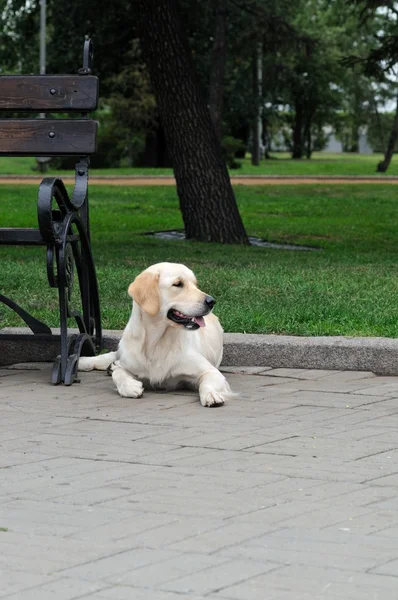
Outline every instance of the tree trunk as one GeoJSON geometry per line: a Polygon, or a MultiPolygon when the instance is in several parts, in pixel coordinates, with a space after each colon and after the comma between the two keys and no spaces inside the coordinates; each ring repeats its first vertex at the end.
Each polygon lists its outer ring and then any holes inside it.
{"type": "Polygon", "coordinates": [[[377,166],[377,172],[386,172],[390,164],[398,137],[398,94],[397,96],[397,102],[395,115],[392,128],[383,161],[379,162],[377,166]]]}
{"type": "Polygon", "coordinates": [[[293,140],[292,159],[301,159],[303,155],[303,150],[304,146],[303,139],[303,129],[304,111],[304,107],[300,102],[296,102],[295,107],[295,117],[293,129],[293,140]]]}
{"type": "Polygon", "coordinates": [[[308,111],[304,128],[303,137],[305,145],[305,154],[307,159],[311,159],[312,153],[312,132],[311,130],[313,114],[315,114],[311,111],[308,111]]]}
{"type": "Polygon", "coordinates": [[[211,66],[209,94],[209,109],[215,130],[217,138],[220,142],[222,135],[222,118],[224,98],[224,85],[226,58],[226,44],[227,22],[227,0],[214,0],[216,21],[211,66]]]}
{"type": "Polygon", "coordinates": [[[351,137],[350,152],[354,153],[358,153],[359,151],[359,127],[356,121],[354,121],[351,128],[351,137]]]}
{"type": "Polygon", "coordinates": [[[359,152],[359,130],[361,122],[362,93],[360,82],[358,78],[356,78],[353,93],[353,101],[351,119],[351,133],[350,152],[357,153],[359,152]]]}
{"type": "Polygon", "coordinates": [[[306,157],[307,159],[311,159],[312,153],[312,139],[311,128],[311,124],[309,124],[306,134],[306,157]]]}
{"type": "Polygon", "coordinates": [[[147,65],[156,97],[158,110],[173,163],[181,209],[187,238],[202,241],[228,243],[249,243],[239,214],[228,173],[207,107],[201,95],[195,76],[193,64],[187,38],[183,30],[174,0],[134,0],[144,58],[147,65]]]}
{"type": "Polygon", "coordinates": [[[271,158],[269,153],[271,148],[271,140],[268,128],[268,121],[265,117],[262,122],[263,141],[264,147],[264,157],[267,161],[271,158]]]}
{"type": "Polygon", "coordinates": [[[381,120],[379,110],[378,112],[377,102],[375,98],[374,97],[373,102],[376,120],[378,136],[384,147],[385,141],[385,133],[383,125],[381,120]]]}
{"type": "Polygon", "coordinates": [[[255,166],[259,166],[261,157],[261,152],[260,148],[262,129],[262,113],[261,109],[262,89],[262,48],[261,43],[258,43],[253,60],[253,96],[255,105],[254,117],[252,131],[252,158],[251,163],[255,166]]]}

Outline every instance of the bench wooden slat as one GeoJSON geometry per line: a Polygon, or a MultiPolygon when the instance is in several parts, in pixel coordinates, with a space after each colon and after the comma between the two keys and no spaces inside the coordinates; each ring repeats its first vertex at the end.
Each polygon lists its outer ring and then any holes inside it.
{"type": "Polygon", "coordinates": [[[25,245],[44,245],[47,243],[44,242],[40,232],[38,229],[28,228],[0,228],[0,245],[18,245],[22,243],[25,245]]]}
{"type": "Polygon", "coordinates": [[[21,76],[0,76],[0,110],[13,111],[36,112],[46,111],[53,112],[88,112],[96,109],[98,104],[98,78],[94,76],[64,75],[60,76],[53,75],[30,76],[25,75],[21,76]]]}
{"type": "Polygon", "coordinates": [[[0,121],[0,155],[15,156],[45,156],[78,155],[93,154],[96,150],[97,122],[92,120],[78,119],[4,119],[0,121]]]}

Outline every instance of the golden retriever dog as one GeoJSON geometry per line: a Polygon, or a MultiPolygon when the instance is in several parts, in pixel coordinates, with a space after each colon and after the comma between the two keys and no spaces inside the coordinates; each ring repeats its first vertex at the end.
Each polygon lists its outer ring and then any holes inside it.
{"type": "Polygon", "coordinates": [[[195,275],[185,265],[165,262],[153,265],[140,274],[127,289],[133,300],[132,314],[124,331],[117,351],[93,357],[81,357],[79,363],[79,371],[109,370],[120,395],[124,397],[139,398],[143,393],[144,387],[171,390],[184,387],[198,389],[202,406],[212,407],[221,405],[233,395],[225,378],[218,369],[223,353],[222,328],[217,317],[211,313],[216,300],[198,289],[195,275]]]}

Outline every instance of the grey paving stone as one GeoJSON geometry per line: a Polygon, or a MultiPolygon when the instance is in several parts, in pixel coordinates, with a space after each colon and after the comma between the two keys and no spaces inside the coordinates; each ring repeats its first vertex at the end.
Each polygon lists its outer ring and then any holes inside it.
{"type": "Polygon", "coordinates": [[[351,554],[344,549],[339,548],[335,553],[331,552],[329,548],[318,544],[318,547],[312,551],[306,551],[301,548],[297,549],[293,549],[289,547],[285,547],[281,549],[275,548],[272,544],[251,546],[245,543],[219,551],[220,556],[237,557],[249,560],[264,561],[275,561],[282,564],[305,565],[327,568],[335,568],[343,570],[363,572],[374,567],[377,563],[376,557],[357,557],[353,559],[351,554]]]}
{"type": "Polygon", "coordinates": [[[326,574],[322,579],[313,578],[308,579],[303,576],[303,567],[299,566],[293,571],[288,568],[282,568],[268,575],[262,575],[249,579],[242,583],[225,588],[214,595],[218,598],[223,598],[227,600],[240,600],[248,598],[252,600],[262,600],[266,598],[272,600],[313,600],[362,600],[384,600],[388,597],[393,599],[395,592],[391,582],[389,588],[380,588],[377,581],[372,585],[364,583],[351,581],[352,576],[346,572],[346,580],[341,582],[330,581],[326,574]]]}
{"type": "Polygon", "coordinates": [[[269,523],[265,520],[262,522],[259,520],[253,523],[241,522],[237,523],[234,519],[231,523],[228,523],[221,527],[215,528],[210,531],[198,534],[194,536],[188,536],[183,540],[169,545],[169,548],[180,552],[212,553],[226,547],[249,540],[262,534],[262,532],[269,530],[269,523]]]}
{"type": "Polygon", "coordinates": [[[337,522],[329,527],[336,527],[342,530],[346,530],[365,535],[373,533],[379,533],[380,531],[398,527],[398,514],[396,511],[386,510],[379,510],[372,505],[369,505],[364,508],[373,509],[365,515],[355,516],[354,511],[352,516],[348,519],[337,522]]]}
{"type": "Polygon", "coordinates": [[[298,376],[299,379],[310,379],[314,380],[326,378],[334,379],[338,374],[339,382],[346,381],[362,379],[366,379],[375,377],[374,373],[367,371],[338,371],[315,369],[308,369],[300,372],[298,376]]]}
{"type": "Polygon", "coordinates": [[[277,562],[258,562],[251,560],[236,559],[232,560],[228,560],[224,563],[207,568],[190,575],[171,581],[162,585],[160,589],[165,589],[183,594],[201,593],[205,595],[223,588],[249,579],[257,575],[274,569],[279,566],[277,562]]]}
{"type": "Polygon", "coordinates": [[[117,575],[143,567],[148,564],[153,564],[160,563],[170,558],[176,558],[178,554],[170,550],[159,550],[143,548],[135,548],[127,550],[122,550],[95,560],[88,562],[83,562],[73,567],[57,571],[57,573],[63,576],[90,581],[104,581],[111,578],[116,579],[117,575]]]}
{"type": "MultiPolygon", "coordinates": [[[[383,396],[398,396],[398,382],[397,378],[393,378],[396,380],[392,382],[385,383],[381,385],[380,384],[376,385],[377,379],[372,380],[372,386],[368,387],[367,379],[366,381],[367,385],[362,385],[364,386],[359,388],[354,392],[359,395],[362,394],[368,395],[383,396]]],[[[361,382],[364,384],[365,381],[361,382]]]]}
{"type": "Polygon", "coordinates": [[[241,395],[217,411],[202,409],[195,394],[172,394],[146,393],[142,399],[134,400],[118,397],[109,378],[102,373],[84,373],[80,385],[53,388],[48,382],[49,367],[29,365],[0,371],[0,597],[27,600],[73,600],[86,597],[95,600],[175,600],[184,596],[192,600],[292,600],[387,600],[396,596],[397,575],[398,423],[398,378],[378,377],[371,373],[257,368],[226,368],[226,376],[241,395]]]}
{"type": "Polygon", "coordinates": [[[230,367],[225,366],[221,367],[221,372],[226,373],[239,374],[243,374],[252,375],[264,373],[265,373],[273,368],[269,367],[230,367]]]}
{"type": "Polygon", "coordinates": [[[387,562],[373,569],[371,572],[376,574],[385,575],[389,575],[393,576],[398,577],[398,558],[387,562]]]}
{"type": "Polygon", "coordinates": [[[13,594],[2,597],[12,600],[55,600],[74,600],[78,598],[82,598],[92,594],[97,595],[105,586],[100,583],[89,582],[63,577],[53,581],[27,589],[19,591],[13,594]]]}
{"type": "Polygon", "coordinates": [[[40,585],[46,583],[53,578],[50,576],[32,572],[28,570],[20,569],[11,569],[3,562],[0,568],[0,578],[1,584],[0,593],[0,597],[14,596],[14,598],[19,597],[25,590],[29,590],[31,588],[36,588],[40,585]]]}
{"type": "Polygon", "coordinates": [[[267,371],[267,375],[270,376],[278,377],[291,378],[295,379],[300,378],[299,375],[305,371],[300,369],[278,368],[274,368],[276,369],[271,369],[267,371]]]}
{"type": "Polygon", "coordinates": [[[136,538],[146,532],[149,534],[154,530],[176,522],[178,518],[168,514],[159,514],[147,512],[143,513],[130,511],[129,516],[122,519],[115,518],[111,521],[99,526],[81,528],[76,532],[69,536],[69,539],[85,541],[89,543],[90,541],[96,545],[105,545],[105,547],[112,547],[117,542],[122,542],[125,540],[133,540],[129,543],[134,545],[136,538]]]}
{"type": "Polygon", "coordinates": [[[195,538],[210,530],[218,529],[224,525],[223,519],[211,519],[207,517],[195,518],[195,517],[176,518],[167,524],[149,528],[134,535],[133,539],[134,543],[140,546],[148,548],[158,548],[167,547],[186,538],[195,538]]]}
{"type": "Polygon", "coordinates": [[[155,562],[149,565],[133,570],[129,569],[126,573],[109,577],[109,582],[137,587],[147,587],[149,581],[152,588],[156,589],[169,582],[173,586],[173,581],[188,577],[194,577],[199,573],[205,570],[216,567],[222,568],[223,564],[229,562],[230,558],[211,555],[188,553],[183,553],[157,563],[155,562]]]}
{"type": "MultiPolygon", "coordinates": [[[[397,549],[396,540],[384,537],[378,532],[375,534],[365,535],[340,528],[319,529],[314,522],[311,527],[283,527],[270,532],[264,540],[270,537],[283,540],[277,544],[296,546],[298,548],[302,547],[304,550],[311,547],[319,542],[325,546],[333,545],[337,548],[352,548],[352,556],[368,556],[372,554],[380,558],[379,564],[385,563],[390,558],[395,557],[397,549]]],[[[261,538],[259,538],[252,543],[260,542],[261,538]]]]}
{"type": "Polygon", "coordinates": [[[398,536],[398,526],[391,526],[384,529],[381,529],[373,533],[369,533],[369,537],[375,535],[379,538],[384,540],[388,539],[397,541],[396,540],[398,536]]]}
{"type": "Polygon", "coordinates": [[[381,396],[358,394],[348,394],[340,392],[326,391],[319,393],[319,391],[307,390],[309,391],[300,391],[292,394],[290,399],[294,401],[298,404],[318,406],[322,406],[351,409],[375,404],[379,402],[383,403],[383,408],[389,405],[384,405],[387,397],[381,396]]]}
{"type": "Polygon", "coordinates": [[[317,530],[306,528],[287,528],[282,530],[274,531],[237,545],[221,549],[217,554],[223,556],[237,556],[259,560],[263,557],[268,560],[270,554],[275,553],[273,560],[277,560],[276,555],[286,564],[304,564],[326,568],[330,567],[358,571],[366,571],[384,564],[391,555],[392,545],[379,537],[360,535],[345,531],[317,530]]]}
{"type": "MultiPolygon", "coordinates": [[[[162,591],[158,589],[155,590],[146,588],[147,589],[122,585],[118,584],[117,587],[112,586],[98,593],[87,596],[88,599],[93,600],[181,600],[181,595],[173,592],[162,591]]],[[[209,597],[194,595],[188,600],[209,600],[209,597]]]]}

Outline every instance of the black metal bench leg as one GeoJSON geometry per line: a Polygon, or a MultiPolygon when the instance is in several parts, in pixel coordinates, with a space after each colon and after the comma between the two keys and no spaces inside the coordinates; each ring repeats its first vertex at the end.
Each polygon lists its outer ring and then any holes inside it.
{"type": "Polygon", "coordinates": [[[0,295],[0,302],[6,305],[22,318],[34,334],[41,334],[50,335],[52,334],[51,330],[48,326],[31,315],[21,307],[15,302],[9,298],[1,294],[0,295]]]}
{"type": "MultiPolygon", "coordinates": [[[[91,356],[96,354],[96,348],[85,322],[83,315],[76,311],[70,311],[68,304],[68,288],[61,286],[58,288],[59,302],[61,346],[61,354],[57,356],[53,365],[52,382],[55,385],[62,383],[65,385],[70,385],[76,381],[77,383],[78,362],[81,355],[91,356]],[[68,318],[74,317],[79,328],[79,334],[68,335],[68,318]]],[[[88,278],[81,292],[82,305],[87,301],[87,295],[89,291],[87,284],[89,280],[88,278]]],[[[91,321],[90,314],[85,312],[85,318],[91,321]]]]}
{"type": "Polygon", "coordinates": [[[60,342],[61,348],[61,354],[57,356],[54,362],[52,376],[52,383],[55,385],[65,382],[65,376],[67,368],[69,350],[68,345],[67,311],[68,311],[66,300],[65,288],[60,286],[58,289],[60,318],[60,332],[61,338],[60,342]]]}
{"type": "Polygon", "coordinates": [[[76,379],[80,355],[95,355],[100,348],[102,342],[98,292],[96,275],[88,238],[85,229],[84,225],[77,212],[67,212],[59,230],[59,242],[48,250],[48,269],[50,286],[58,288],[61,342],[61,353],[54,362],[52,381],[55,385],[61,383],[71,385],[76,379]],[[71,298],[74,281],[74,267],[77,271],[82,312],[70,310],[69,305],[71,298]],[[79,334],[68,337],[68,318],[74,318],[79,330],[79,334]],[[54,268],[54,258],[56,262],[56,274],[54,268]]]}

